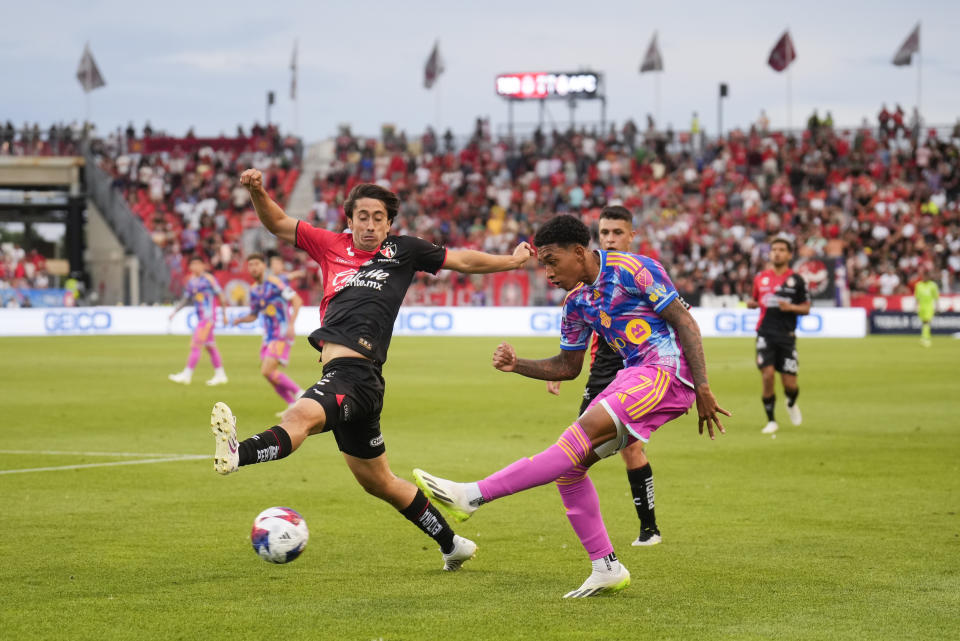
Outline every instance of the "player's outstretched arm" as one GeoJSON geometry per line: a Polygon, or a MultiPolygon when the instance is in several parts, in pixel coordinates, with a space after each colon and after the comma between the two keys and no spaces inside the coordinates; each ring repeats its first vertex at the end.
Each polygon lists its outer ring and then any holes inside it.
{"type": "Polygon", "coordinates": [[[253,313],[249,313],[240,317],[236,317],[229,322],[230,326],[235,326],[241,324],[255,321],[257,318],[257,314],[253,313]]]}
{"type": "Polygon", "coordinates": [[[188,305],[190,301],[190,296],[184,296],[178,303],[174,308],[169,317],[172,320],[177,313],[182,309],[188,305]]]}
{"type": "Polygon", "coordinates": [[[513,347],[507,343],[501,343],[496,349],[493,356],[493,366],[500,371],[517,373],[527,377],[548,381],[572,380],[578,376],[582,368],[585,350],[563,350],[555,356],[547,359],[537,360],[522,359],[518,358],[513,347]]]}
{"type": "Polygon", "coordinates": [[[263,180],[262,173],[256,169],[247,169],[240,175],[240,184],[246,188],[250,194],[252,203],[261,222],[269,231],[279,238],[291,244],[295,244],[297,219],[289,216],[282,209],[267,193],[263,186],[263,180]]]}
{"type": "Polygon", "coordinates": [[[660,312],[660,316],[666,320],[675,330],[692,374],[696,397],[699,433],[703,434],[704,424],[711,439],[715,438],[714,425],[722,435],[725,431],[718,414],[731,417],[731,413],[719,406],[710,389],[707,376],[701,336],[698,325],[689,311],[680,301],[676,299],[660,312]]]}
{"type": "Polygon", "coordinates": [[[481,274],[513,270],[522,267],[533,254],[532,247],[526,242],[522,242],[515,249],[512,255],[495,255],[473,250],[448,250],[443,268],[465,273],[481,274]]]}

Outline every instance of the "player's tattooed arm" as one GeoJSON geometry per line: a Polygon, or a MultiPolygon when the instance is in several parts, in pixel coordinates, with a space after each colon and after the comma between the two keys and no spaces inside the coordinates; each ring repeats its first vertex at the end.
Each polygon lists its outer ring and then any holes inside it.
{"type": "Polygon", "coordinates": [[[718,415],[732,415],[727,410],[720,408],[709,387],[700,331],[695,319],[679,300],[674,300],[660,312],[660,316],[674,328],[692,374],[694,384],[698,414],[699,432],[703,434],[703,429],[706,424],[710,438],[714,439],[714,425],[718,428],[720,433],[726,433],[718,415]]]}
{"type": "Polygon", "coordinates": [[[550,358],[539,360],[522,359],[518,358],[513,347],[507,343],[501,343],[494,352],[493,359],[493,367],[505,372],[514,372],[531,378],[549,381],[571,380],[578,376],[582,368],[585,350],[563,350],[558,354],[550,358]]]}
{"type": "Polygon", "coordinates": [[[674,300],[660,312],[660,316],[670,324],[675,330],[693,377],[693,382],[695,386],[708,383],[705,361],[702,346],[702,341],[698,325],[688,310],[678,300],[674,300]]]}

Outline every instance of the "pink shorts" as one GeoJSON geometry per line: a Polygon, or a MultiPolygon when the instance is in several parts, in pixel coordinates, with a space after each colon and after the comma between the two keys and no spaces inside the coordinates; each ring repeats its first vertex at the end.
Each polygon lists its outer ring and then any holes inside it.
{"type": "Polygon", "coordinates": [[[192,337],[192,343],[196,345],[215,345],[214,327],[215,325],[214,321],[199,321],[192,337]]]}
{"type": "Polygon", "coordinates": [[[665,423],[686,413],[695,401],[694,390],[657,365],[646,366],[623,368],[616,377],[589,405],[587,410],[604,401],[606,406],[637,440],[648,442],[652,433],[665,423]]]}
{"type": "Polygon", "coordinates": [[[291,346],[291,342],[284,340],[275,340],[263,343],[260,352],[260,360],[262,361],[268,358],[272,358],[278,361],[280,364],[287,365],[288,363],[291,346]]]}

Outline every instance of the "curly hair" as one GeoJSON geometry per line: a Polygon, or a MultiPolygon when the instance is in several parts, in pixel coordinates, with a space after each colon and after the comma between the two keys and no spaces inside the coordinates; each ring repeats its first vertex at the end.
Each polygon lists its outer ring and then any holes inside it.
{"type": "Polygon", "coordinates": [[[586,225],[577,218],[570,215],[558,215],[547,221],[537,232],[534,239],[534,245],[538,247],[553,244],[563,247],[568,247],[572,245],[581,245],[585,247],[589,246],[590,240],[590,233],[586,225]]]}
{"type": "Polygon", "coordinates": [[[392,222],[398,213],[399,207],[399,197],[392,192],[378,185],[370,183],[362,183],[355,186],[350,192],[344,204],[344,212],[347,218],[352,220],[353,216],[353,212],[356,201],[362,198],[370,198],[382,202],[387,212],[388,220],[392,222]]]}

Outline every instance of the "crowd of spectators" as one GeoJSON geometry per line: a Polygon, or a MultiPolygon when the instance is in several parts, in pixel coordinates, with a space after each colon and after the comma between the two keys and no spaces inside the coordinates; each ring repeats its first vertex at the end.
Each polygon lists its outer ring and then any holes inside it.
{"type": "MultiPolygon", "coordinates": [[[[400,193],[402,205],[394,229],[449,246],[504,252],[532,236],[540,223],[559,212],[575,213],[594,226],[604,204],[621,204],[633,211],[639,235],[633,250],[659,258],[669,269],[678,287],[692,303],[741,300],[750,296],[753,275],[764,267],[770,238],[783,235],[795,243],[797,259],[817,257],[844,268],[848,293],[909,294],[922,266],[931,268],[945,291],[956,291],[960,264],[960,124],[951,130],[911,130],[882,121],[877,128],[835,129],[830,116],[812,115],[805,130],[789,133],[766,131],[765,122],[703,143],[690,135],[656,131],[651,120],[645,132],[631,123],[602,132],[579,130],[537,132],[524,141],[493,140],[486,122],[478,119],[472,137],[456,150],[447,135],[442,145],[431,129],[414,142],[392,132],[375,139],[359,138],[344,129],[336,141],[336,158],[326,176],[315,176],[316,222],[338,230],[342,225],[341,203],[356,182],[375,181],[400,193]]],[[[543,290],[542,279],[530,279],[534,302],[556,302],[560,293],[543,290]]],[[[454,290],[476,284],[449,274],[454,290]]],[[[421,277],[424,291],[444,288],[429,277],[421,277]]],[[[489,295],[462,297],[476,301],[489,299],[489,295]]]]}
{"type": "MultiPolygon", "coordinates": [[[[335,140],[335,157],[327,169],[313,177],[316,201],[309,222],[338,231],[345,227],[341,204],[354,184],[371,180],[398,192],[402,206],[392,231],[413,234],[446,246],[507,253],[520,241],[530,240],[541,222],[558,213],[575,213],[594,227],[604,204],[621,204],[632,210],[639,234],[632,249],[663,261],[686,298],[693,304],[727,304],[750,297],[753,274],[764,267],[770,238],[783,235],[795,243],[795,257],[836,264],[849,294],[909,294],[922,266],[932,269],[944,292],[957,291],[960,259],[960,127],[924,131],[916,114],[905,124],[902,110],[881,108],[876,127],[837,129],[828,111],[822,118],[814,111],[804,131],[770,132],[765,114],[748,131],[735,130],[718,139],[655,128],[651,117],[642,131],[632,122],[606,129],[537,130],[523,139],[496,138],[487,121],[478,118],[470,136],[458,139],[448,130],[441,136],[429,128],[417,138],[387,127],[377,138],[356,136],[345,126],[335,140]]],[[[254,127],[249,137],[270,143],[241,149],[188,145],[192,132],[163,151],[148,152],[142,141],[159,135],[148,129],[139,137],[132,126],[98,141],[98,158],[167,257],[177,287],[188,256],[200,253],[216,271],[242,273],[243,256],[251,252],[279,250],[289,270],[301,275],[295,285],[316,302],[320,290],[315,267],[304,253],[280,244],[262,229],[237,176],[250,165],[264,171],[271,196],[283,203],[299,176],[299,147],[272,128],[254,127]]],[[[491,277],[469,277],[442,272],[441,277],[420,276],[409,291],[410,304],[553,304],[563,296],[529,273],[520,282],[491,277]]],[[[50,143],[41,136],[22,141],[17,137],[5,150],[50,143]]]]}
{"type": "Polygon", "coordinates": [[[262,127],[255,123],[248,134],[239,126],[235,138],[197,139],[192,130],[180,139],[152,131],[148,123],[140,139],[131,125],[123,135],[112,136],[95,144],[94,151],[99,164],[113,179],[113,186],[124,194],[133,213],[138,216],[156,244],[162,248],[171,272],[171,297],[179,297],[189,258],[199,254],[215,272],[242,273],[244,255],[275,249],[276,240],[264,230],[250,204],[247,190],[239,185],[239,175],[247,167],[256,167],[264,173],[267,190],[281,204],[285,203],[300,174],[300,140],[282,136],[275,126],[262,127]]]}

